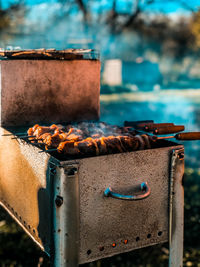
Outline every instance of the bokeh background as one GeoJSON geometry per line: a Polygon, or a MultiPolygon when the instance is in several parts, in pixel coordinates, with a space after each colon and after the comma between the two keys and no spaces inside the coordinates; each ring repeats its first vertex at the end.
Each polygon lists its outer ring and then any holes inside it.
{"type": "MultiPolygon", "coordinates": [[[[64,49],[69,48],[90,48],[99,50],[102,64],[101,73],[101,120],[114,124],[122,125],[125,120],[146,120],[151,119],[157,122],[173,122],[177,124],[184,124],[187,131],[200,131],[200,0],[194,0],[56,0],[26,0],[22,1],[6,0],[0,0],[0,49],[25,49],[48,48],[64,49]]],[[[185,167],[185,215],[184,266],[200,266],[200,141],[185,143],[186,154],[185,167]]],[[[0,208],[0,266],[49,266],[48,257],[35,246],[16,224],[4,211],[0,208]]],[[[168,266],[169,244],[165,244],[128,253],[92,263],[84,266],[99,267],[108,266],[112,267],[145,266],[168,266]]]]}

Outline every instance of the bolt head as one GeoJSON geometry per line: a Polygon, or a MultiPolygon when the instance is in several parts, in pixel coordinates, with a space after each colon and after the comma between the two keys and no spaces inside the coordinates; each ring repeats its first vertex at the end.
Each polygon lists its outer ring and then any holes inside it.
{"type": "Polygon", "coordinates": [[[63,197],[62,197],[58,195],[57,194],[55,201],[56,206],[59,207],[63,204],[63,197]]]}

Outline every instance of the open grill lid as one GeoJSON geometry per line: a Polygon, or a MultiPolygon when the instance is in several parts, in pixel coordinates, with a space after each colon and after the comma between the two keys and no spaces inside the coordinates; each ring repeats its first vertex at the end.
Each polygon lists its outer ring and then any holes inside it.
{"type": "Polygon", "coordinates": [[[85,120],[98,120],[100,111],[100,62],[93,50],[64,50],[58,51],[54,50],[37,49],[39,50],[8,51],[0,50],[0,79],[1,83],[0,98],[0,122],[1,126],[28,126],[37,123],[47,124],[58,123],[66,123],[85,120]]]}

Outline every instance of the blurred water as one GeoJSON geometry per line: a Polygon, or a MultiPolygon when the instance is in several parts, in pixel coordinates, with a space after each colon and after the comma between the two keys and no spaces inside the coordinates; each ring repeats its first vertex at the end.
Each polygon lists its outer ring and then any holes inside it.
{"type": "MultiPolygon", "coordinates": [[[[176,124],[181,124],[185,125],[185,131],[200,131],[200,90],[180,90],[174,91],[166,90],[159,92],[140,92],[136,93],[103,95],[101,97],[101,120],[110,123],[122,125],[125,120],[148,120],[152,119],[156,122],[172,122],[176,124]]],[[[184,144],[186,152],[186,167],[191,168],[200,169],[200,141],[185,141],[184,144]]]]}

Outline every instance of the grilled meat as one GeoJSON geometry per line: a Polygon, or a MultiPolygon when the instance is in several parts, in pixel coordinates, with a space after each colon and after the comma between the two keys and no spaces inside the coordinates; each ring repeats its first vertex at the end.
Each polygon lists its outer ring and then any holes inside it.
{"type": "Polygon", "coordinates": [[[28,130],[28,135],[34,135],[39,144],[44,144],[46,149],[53,148],[57,149],[58,152],[67,155],[72,155],[76,156],[85,155],[92,155],[90,156],[124,152],[133,151],[138,149],[149,148],[150,146],[150,141],[147,135],[135,136],[135,134],[132,130],[130,134],[127,127],[108,126],[107,124],[103,123],[96,124],[94,123],[89,124],[84,122],[74,126],[70,125],[65,128],[54,124],[49,127],[40,126],[37,124],[28,130]]]}
{"type": "Polygon", "coordinates": [[[117,137],[113,136],[110,136],[106,137],[102,137],[98,139],[88,138],[85,139],[81,141],[68,141],[62,142],[58,145],[57,149],[59,153],[62,153],[72,155],[94,155],[115,153],[128,151],[132,151],[137,150],[139,146],[139,142],[137,138],[131,137],[122,137],[124,136],[117,137]]]}

